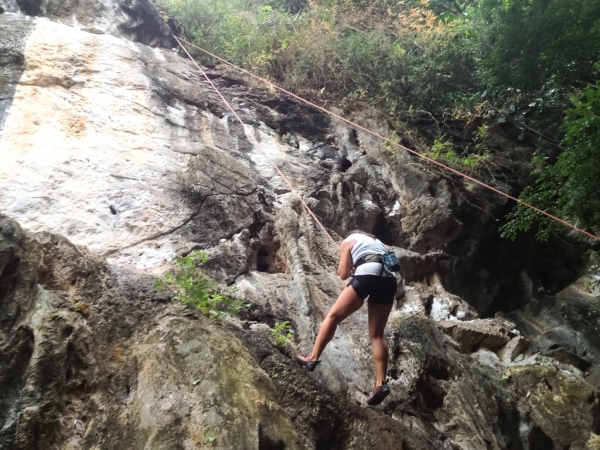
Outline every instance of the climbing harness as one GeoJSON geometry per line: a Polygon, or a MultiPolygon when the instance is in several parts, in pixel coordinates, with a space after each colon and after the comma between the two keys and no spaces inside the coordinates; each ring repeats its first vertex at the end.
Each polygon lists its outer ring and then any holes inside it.
{"type": "Polygon", "coordinates": [[[366,255],[360,258],[354,263],[354,270],[363,264],[373,262],[381,264],[386,269],[391,272],[400,272],[400,265],[397,257],[394,252],[387,252],[382,255],[366,255]]]}
{"type": "Polygon", "coordinates": [[[362,257],[358,258],[354,264],[354,271],[363,264],[373,262],[377,263],[382,265],[382,269],[380,275],[382,277],[384,270],[391,272],[400,272],[400,265],[396,255],[394,252],[389,252],[389,251],[381,255],[374,254],[366,255],[362,257]]]}
{"type": "MultiPolygon", "coordinates": [[[[250,76],[267,84],[273,88],[278,90],[314,108],[340,120],[357,129],[376,137],[391,145],[395,146],[429,162],[466,179],[498,194],[518,203],[595,240],[600,242],[600,237],[594,235],[572,224],[534,206],[455,169],[418,152],[410,149],[379,134],[355,123],[341,116],[311,102],[289,91],[274,84],[268,80],[252,73],[200,47],[174,35],[173,36],[186,54],[209,82],[214,89],[232,112],[241,124],[245,127],[242,121],[231,106],[186,49],[182,43],[183,42],[228,65],[250,76]]],[[[252,134],[252,139],[256,143],[260,150],[269,160],[269,161],[300,200],[309,213],[326,234],[336,247],[339,247],[318,219],[281,171],[262,148],[254,136],[252,134]]]]}

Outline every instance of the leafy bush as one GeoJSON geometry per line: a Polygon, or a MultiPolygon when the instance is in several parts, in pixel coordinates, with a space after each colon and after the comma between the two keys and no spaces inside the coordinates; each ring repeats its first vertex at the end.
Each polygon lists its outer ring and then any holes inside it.
{"type": "MultiPolygon", "coordinates": [[[[331,93],[368,100],[386,112],[394,113],[413,104],[421,109],[459,104],[472,108],[481,100],[482,92],[503,96],[514,96],[516,89],[526,90],[532,94],[571,95],[573,86],[582,86],[595,78],[593,64],[600,52],[600,2],[593,0],[409,0],[402,2],[390,0],[199,0],[160,0],[163,7],[180,23],[186,35],[201,46],[291,87],[324,88],[331,93]]],[[[203,62],[211,61],[203,53],[196,53],[203,62]]]]}
{"type": "Polygon", "coordinates": [[[199,251],[193,251],[189,256],[177,259],[172,272],[165,274],[162,278],[155,280],[155,288],[159,290],[171,289],[175,294],[172,301],[179,301],[185,305],[201,311],[205,315],[218,320],[227,314],[236,314],[244,303],[233,299],[231,295],[236,289],[235,284],[224,290],[219,288],[218,283],[211,279],[201,267],[208,262],[210,257],[207,253],[199,251]]]}
{"type": "MultiPolygon", "coordinates": [[[[565,143],[568,147],[558,158],[555,164],[545,166],[534,184],[528,187],[522,192],[520,199],[550,213],[595,231],[600,229],[600,80],[595,86],[585,88],[582,94],[573,99],[574,107],[567,111],[563,126],[566,131],[565,143]]],[[[518,205],[508,217],[509,221],[502,229],[502,236],[514,239],[519,231],[527,231],[536,226],[538,239],[546,241],[551,233],[559,231],[562,227],[558,223],[522,205],[518,205]]]]}
{"type": "MultiPolygon", "coordinates": [[[[291,16],[284,11],[268,6],[265,1],[231,0],[163,0],[161,4],[180,24],[186,36],[201,47],[224,56],[233,62],[242,65],[263,75],[269,75],[276,72],[275,57],[277,51],[285,45],[286,39],[294,25],[290,23],[291,16]]],[[[212,62],[211,58],[199,51],[191,51],[201,62],[212,62]]]]}
{"type": "Polygon", "coordinates": [[[443,136],[439,139],[435,139],[433,145],[429,151],[424,152],[426,156],[437,161],[441,161],[452,166],[464,171],[470,172],[479,167],[491,158],[490,152],[486,150],[483,154],[472,153],[465,155],[460,155],[455,152],[452,142],[448,141],[444,141],[443,136]]]}
{"type": "MultiPolygon", "coordinates": [[[[471,125],[476,117],[491,122],[521,121],[537,135],[555,142],[564,138],[568,149],[554,165],[546,165],[534,184],[523,191],[522,199],[586,226],[597,227],[599,207],[592,177],[598,179],[594,104],[598,88],[590,87],[600,72],[593,64],[600,54],[600,3],[596,0],[309,0],[159,0],[168,13],[180,23],[186,36],[200,46],[296,91],[323,92],[340,100],[368,102],[389,117],[391,123],[416,121],[414,111],[426,112],[444,124],[458,118],[471,125]],[[579,103],[568,112],[562,132],[558,128],[568,101],[575,94],[579,103]]],[[[489,159],[493,156],[476,142],[485,140],[486,129],[480,130],[474,140],[458,149],[449,144],[439,145],[446,130],[440,129],[426,141],[437,139],[429,151],[427,142],[419,142],[419,150],[462,170],[474,172],[484,167],[492,178],[499,165],[489,159]]],[[[545,239],[557,226],[532,211],[519,205],[502,231],[505,236],[513,237],[520,231],[539,225],[538,237],[545,239]]],[[[194,55],[204,62],[214,62],[198,50],[194,55]]],[[[502,162],[503,156],[494,153],[493,157],[502,162]]],[[[500,172],[508,167],[503,163],[500,172]]]]}
{"type": "Polygon", "coordinates": [[[573,85],[580,85],[594,81],[594,65],[600,53],[600,2],[594,0],[479,0],[477,9],[471,10],[481,18],[483,25],[480,29],[482,42],[489,50],[483,62],[483,75],[488,83],[498,87],[512,87],[528,91],[553,90],[564,90],[568,93],[573,85]]]}
{"type": "MultiPolygon", "coordinates": [[[[452,99],[461,98],[461,91],[477,91],[480,83],[475,80],[474,60],[467,48],[468,33],[458,28],[465,24],[455,16],[442,21],[429,9],[424,7],[408,8],[394,1],[337,0],[309,2],[294,0],[261,1],[225,0],[163,0],[162,5],[181,25],[187,36],[199,45],[263,75],[272,77],[289,87],[323,89],[341,96],[366,100],[385,111],[394,113],[411,102],[421,106],[445,99],[449,92],[453,92],[452,99]]],[[[196,51],[195,55],[203,62],[211,62],[205,54],[196,51]]]]}

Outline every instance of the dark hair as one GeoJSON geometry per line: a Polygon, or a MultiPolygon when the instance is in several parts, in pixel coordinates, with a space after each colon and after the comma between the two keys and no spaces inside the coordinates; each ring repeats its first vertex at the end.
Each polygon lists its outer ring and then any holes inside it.
{"type": "Polygon", "coordinates": [[[358,233],[358,234],[362,234],[370,237],[374,239],[375,239],[375,236],[371,234],[358,229],[356,229],[351,231],[346,234],[346,237],[347,239],[350,235],[358,233]]]}

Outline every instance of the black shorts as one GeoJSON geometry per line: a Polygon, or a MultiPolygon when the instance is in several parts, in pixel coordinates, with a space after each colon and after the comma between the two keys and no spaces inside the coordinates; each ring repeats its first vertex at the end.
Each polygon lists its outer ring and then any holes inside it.
{"type": "Polygon", "coordinates": [[[392,304],[394,301],[395,295],[397,288],[397,281],[395,277],[382,277],[375,275],[357,275],[349,281],[348,286],[352,286],[362,300],[369,296],[369,302],[384,304],[392,304]]]}

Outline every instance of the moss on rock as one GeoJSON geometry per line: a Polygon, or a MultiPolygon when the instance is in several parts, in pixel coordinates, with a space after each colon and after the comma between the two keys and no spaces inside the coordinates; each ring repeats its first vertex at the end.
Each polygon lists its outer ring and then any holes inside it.
{"type": "Polygon", "coordinates": [[[557,448],[585,449],[590,435],[590,431],[597,432],[600,425],[600,391],[577,376],[553,366],[544,366],[529,365],[520,367],[513,367],[509,372],[520,399],[520,406],[525,413],[530,415],[532,422],[542,430],[555,444],[557,448]]]}

